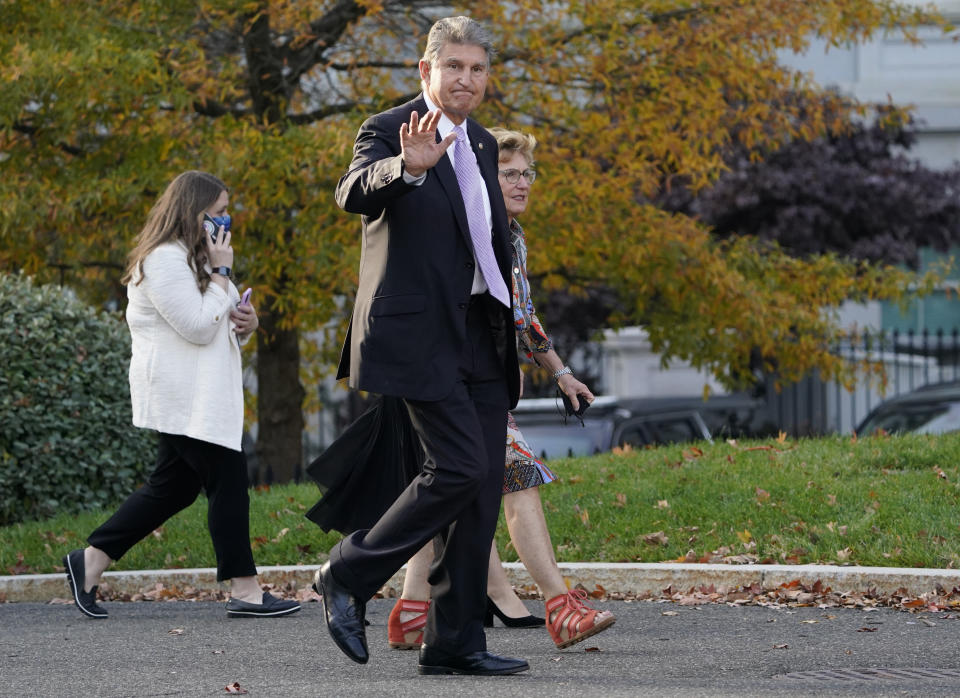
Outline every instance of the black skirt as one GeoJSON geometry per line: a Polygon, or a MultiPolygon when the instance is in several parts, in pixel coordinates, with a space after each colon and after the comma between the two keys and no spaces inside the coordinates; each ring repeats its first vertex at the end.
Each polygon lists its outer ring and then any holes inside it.
{"type": "Polygon", "coordinates": [[[420,472],[424,462],[424,453],[402,399],[384,396],[380,398],[339,436],[306,470],[321,490],[323,496],[305,515],[325,531],[335,530],[345,535],[372,527],[420,472]]]}

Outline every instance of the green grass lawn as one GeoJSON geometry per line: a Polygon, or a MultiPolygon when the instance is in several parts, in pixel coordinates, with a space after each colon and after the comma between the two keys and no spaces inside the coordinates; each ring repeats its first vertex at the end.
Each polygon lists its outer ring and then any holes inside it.
{"type": "MultiPolygon", "coordinates": [[[[559,561],[649,562],[678,560],[783,563],[824,563],[908,567],[960,567],[960,433],[941,436],[870,437],[857,440],[845,437],[778,442],[774,440],[677,446],[550,462],[560,480],[542,488],[541,495],[559,561]]],[[[312,483],[257,490],[251,495],[251,536],[257,564],[320,564],[339,535],[325,534],[303,516],[319,495],[312,483]]],[[[0,528],[0,574],[55,572],[65,551],[84,545],[85,536],[112,512],[107,509],[0,528]]],[[[200,499],[134,548],[111,569],[142,569],[215,566],[206,526],[206,499],[200,499]]],[[[516,560],[503,524],[497,534],[503,560],[516,560]]]]}

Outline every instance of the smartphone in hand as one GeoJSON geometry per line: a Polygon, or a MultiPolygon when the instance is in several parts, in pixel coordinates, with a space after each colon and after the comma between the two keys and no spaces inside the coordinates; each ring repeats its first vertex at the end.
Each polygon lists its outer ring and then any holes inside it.
{"type": "Polygon", "coordinates": [[[238,305],[249,305],[249,301],[252,293],[252,288],[247,288],[244,292],[238,305]]]}
{"type": "Polygon", "coordinates": [[[566,417],[575,416],[580,422],[583,427],[583,415],[590,405],[583,395],[578,395],[578,408],[574,410],[572,402],[568,395],[561,390],[560,395],[563,401],[566,417]]]}
{"type": "Polygon", "coordinates": [[[231,217],[228,215],[212,217],[205,213],[203,215],[203,226],[204,230],[210,237],[213,243],[217,241],[218,234],[221,227],[226,231],[230,231],[231,221],[231,217]]]}

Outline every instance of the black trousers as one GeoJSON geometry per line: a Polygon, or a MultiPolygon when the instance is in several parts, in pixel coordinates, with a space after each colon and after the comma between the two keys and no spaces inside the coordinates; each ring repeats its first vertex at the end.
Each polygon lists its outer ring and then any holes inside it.
{"type": "Polygon", "coordinates": [[[208,526],[217,561],[218,581],[256,575],[249,537],[249,502],[246,460],[243,453],[186,436],[160,433],[156,466],[144,485],[128,497],[111,517],[87,538],[89,544],[103,551],[113,560],[118,560],[134,545],[178,512],[192,504],[203,488],[208,498],[208,526]]]}
{"type": "Polygon", "coordinates": [[[484,294],[470,304],[467,320],[468,337],[461,353],[459,378],[450,396],[435,402],[404,400],[427,457],[422,471],[371,529],[354,532],[331,550],[331,571],[336,580],[360,599],[367,600],[423,545],[438,535],[438,553],[430,572],[432,602],[423,636],[426,644],[458,655],[486,649],[483,621],[489,553],[499,513],[504,466],[508,393],[503,366],[495,349],[487,304],[490,295],[484,294]]]}

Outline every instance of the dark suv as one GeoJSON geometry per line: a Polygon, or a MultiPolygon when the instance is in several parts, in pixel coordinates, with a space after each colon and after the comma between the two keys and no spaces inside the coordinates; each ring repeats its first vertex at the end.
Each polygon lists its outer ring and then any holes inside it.
{"type": "Polygon", "coordinates": [[[522,400],[512,412],[517,424],[536,455],[545,459],[601,453],[626,444],[638,449],[649,445],[711,440],[715,437],[738,437],[753,434],[752,426],[756,421],[761,401],[747,396],[732,395],[711,398],[705,401],[700,397],[620,398],[600,395],[585,413],[583,426],[574,416],[564,422],[561,399],[543,398],[522,400]]]}
{"type": "Polygon", "coordinates": [[[876,433],[879,429],[888,433],[903,433],[908,432],[936,434],[960,430],[960,381],[928,385],[907,393],[899,395],[887,400],[871,411],[856,429],[856,433],[864,436],[876,433]]]}

